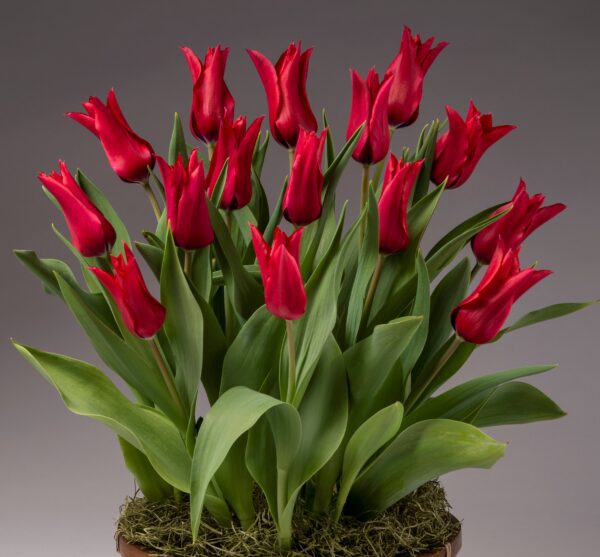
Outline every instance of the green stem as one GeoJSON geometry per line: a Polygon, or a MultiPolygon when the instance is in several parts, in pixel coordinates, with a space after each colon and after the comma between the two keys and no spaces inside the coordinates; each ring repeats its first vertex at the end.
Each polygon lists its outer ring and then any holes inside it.
{"type": "Polygon", "coordinates": [[[364,324],[367,324],[375,293],[376,293],[377,286],[380,279],[384,264],[385,260],[385,256],[379,253],[377,261],[369,287],[365,300],[362,317],[364,324]]]}
{"type": "Polygon", "coordinates": [[[160,206],[156,197],[151,187],[148,179],[147,179],[140,183],[146,192],[148,196],[157,220],[158,221],[160,220],[162,213],[160,206]]]}
{"type": "Polygon", "coordinates": [[[291,177],[292,167],[293,167],[294,155],[295,151],[294,148],[289,148],[288,151],[289,167],[290,175],[291,177]]]}
{"type": "MultiPolygon", "coordinates": [[[[368,201],[369,193],[369,180],[370,164],[364,164],[362,169],[361,190],[361,204],[360,209],[361,214],[368,201]]],[[[366,219],[362,219],[360,226],[360,233],[359,237],[361,245],[365,234],[366,223],[366,219]]]]}
{"type": "Polygon", "coordinates": [[[287,343],[288,355],[288,380],[286,401],[292,405],[296,387],[296,351],[294,334],[293,321],[286,320],[287,343]]]}
{"type": "Polygon", "coordinates": [[[185,249],[187,250],[184,250],[184,272],[191,280],[192,276],[191,274],[192,270],[193,252],[190,250],[185,249]]]}
{"type": "MultiPolygon", "coordinates": [[[[224,285],[223,288],[225,320],[225,332],[228,343],[232,342],[236,332],[236,327],[234,326],[236,319],[236,317],[232,302],[229,297],[228,287],[224,285]]],[[[225,209],[224,213],[226,226],[229,232],[230,236],[232,236],[233,224],[233,215],[231,211],[225,209]]]]}
{"type": "Polygon", "coordinates": [[[209,143],[211,142],[207,143],[207,150],[209,158],[209,163],[211,162],[215,147],[214,143],[209,143]]]}
{"type": "Polygon", "coordinates": [[[455,336],[451,343],[442,355],[429,375],[427,379],[420,387],[417,391],[413,391],[409,396],[406,405],[405,405],[407,413],[413,408],[433,381],[448,362],[449,360],[463,343],[463,341],[460,337],[455,336]]]}
{"type": "Polygon", "coordinates": [[[473,282],[473,281],[479,272],[482,268],[482,264],[477,261],[471,271],[470,277],[470,281],[473,282]]]}
{"type": "Polygon", "coordinates": [[[148,340],[151,351],[159,368],[164,381],[170,394],[181,414],[184,419],[186,414],[181,399],[173,381],[172,375],[168,369],[160,349],[155,336],[148,340]]]}

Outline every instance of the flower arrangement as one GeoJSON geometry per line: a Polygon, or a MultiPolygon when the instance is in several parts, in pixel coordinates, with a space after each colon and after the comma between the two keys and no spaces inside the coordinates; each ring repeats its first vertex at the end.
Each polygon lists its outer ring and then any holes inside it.
{"type": "Polygon", "coordinates": [[[521,265],[518,252],[530,233],[565,209],[563,204],[544,205],[544,195],[529,195],[522,180],[510,201],[485,209],[452,229],[425,254],[420,243],[443,195],[466,184],[484,153],[515,127],[495,124],[471,102],[465,118],[447,106],[447,125],[437,120],[425,126],[414,149],[404,148],[398,157],[389,152],[392,134],[417,120],[425,75],[446,44],[423,40],[405,27],[399,52],[380,79],[373,68],[365,78],[351,71],[352,99],[345,142],[338,152],[324,112],[321,131],[308,99],[306,82],[311,51],[292,43],[275,64],[258,51],[248,51],[266,91],[270,134],[261,134],[262,116],[250,122],[235,115],[235,101],[223,78],[229,49],[210,48],[203,62],[190,48],[183,48],[193,82],[190,131],[207,149],[189,145],[177,113],[166,159],[130,127],[111,89],[105,102],[94,96],[69,116],[98,137],[111,167],[121,180],[140,185],[148,196],[158,224],[135,243],[103,192],[79,169],[74,175],[62,160],[58,172],[38,175],[45,193],[63,211],[71,238],[53,230],[80,263],[83,283],[63,260],[39,258],[34,251],[16,251],[18,258],[40,278],[47,292],[63,299],[105,364],[130,387],[126,397],[104,372],[87,363],[15,343],[16,347],[56,389],[70,411],[102,422],[117,434],[126,464],[150,502],[189,496],[192,534],[197,535],[204,511],[225,526],[236,523],[247,529],[255,520],[254,491],[259,488],[266,499],[283,551],[292,547],[294,509],[301,503],[310,513],[363,518],[381,513],[424,484],[450,471],[470,467],[490,468],[502,455],[506,446],[480,431],[481,427],[559,418],[564,412],[542,392],[519,379],[547,371],[553,366],[523,367],[480,377],[446,390],[442,386],[459,371],[475,349],[519,329],[581,309],[590,303],[562,303],[536,310],[505,326],[514,302],[551,272],[521,265]],[[289,152],[290,172],[271,211],[260,179],[270,136],[289,152]],[[345,221],[346,208],[335,205],[343,173],[352,158],[362,165],[360,214],[349,227],[345,221]],[[134,247],[159,283],[159,298],[148,289],[134,247]],[[196,404],[201,388],[212,406],[205,416],[197,417],[196,404]],[[462,254],[469,244],[476,261],[462,254]]]}

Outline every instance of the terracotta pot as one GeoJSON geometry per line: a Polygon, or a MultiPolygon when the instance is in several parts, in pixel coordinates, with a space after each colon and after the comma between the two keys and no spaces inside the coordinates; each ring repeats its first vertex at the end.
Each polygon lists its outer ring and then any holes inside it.
{"type": "MultiPolygon", "coordinates": [[[[460,531],[455,539],[444,548],[440,549],[433,553],[420,554],[422,555],[420,557],[456,557],[462,545],[462,536],[460,531]]],[[[119,536],[117,540],[117,550],[122,557],[148,557],[150,554],[146,551],[136,546],[127,543],[122,536],[119,536]]]]}

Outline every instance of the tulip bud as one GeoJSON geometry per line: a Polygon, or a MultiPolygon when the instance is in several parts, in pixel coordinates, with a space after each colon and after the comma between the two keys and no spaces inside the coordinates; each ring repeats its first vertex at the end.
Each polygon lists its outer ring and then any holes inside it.
{"type": "Polygon", "coordinates": [[[148,177],[148,167],[154,167],[155,157],[154,151],[150,143],[138,136],[131,128],[127,122],[118,104],[114,91],[111,89],[108,94],[106,105],[97,97],[90,97],[88,102],[81,103],[87,114],[72,112],[66,113],[70,117],[81,124],[98,137],[103,147],[111,167],[122,180],[128,182],[144,182],[148,177]]]}
{"type": "Polygon", "coordinates": [[[407,126],[413,123],[418,117],[420,104],[422,97],[423,81],[432,63],[448,43],[442,41],[433,47],[434,37],[429,38],[423,43],[418,35],[413,37],[410,29],[405,25],[399,52],[387,69],[384,78],[390,78],[392,82],[389,98],[388,113],[388,121],[390,126],[397,128],[407,126]]]}
{"type": "Polygon", "coordinates": [[[386,79],[380,84],[378,75],[372,67],[364,81],[357,71],[351,69],[352,87],[352,101],[346,137],[348,140],[362,123],[366,124],[360,138],[352,155],[355,160],[364,164],[375,164],[384,158],[389,150],[390,140],[388,125],[388,99],[392,83],[392,79],[386,79]]]}
{"type": "Polygon", "coordinates": [[[283,201],[283,214],[288,221],[296,225],[307,225],[319,218],[322,208],[321,196],[324,178],[321,168],[322,157],[327,133],[325,129],[319,137],[316,133],[301,129],[295,152],[289,181],[283,201]]]}
{"type": "Polygon", "coordinates": [[[250,225],[253,244],[263,281],[267,309],[274,315],[284,320],[295,320],[300,318],[306,310],[307,298],[299,266],[300,246],[303,229],[298,229],[288,237],[279,227],[276,228],[272,245],[268,245],[259,231],[254,225],[250,225]]]}
{"type": "Polygon", "coordinates": [[[39,173],[38,178],[59,203],[64,214],[71,236],[73,245],[84,257],[97,257],[109,252],[116,239],[116,234],[113,227],[100,211],[90,200],[74,179],[64,162],[60,161],[60,174],[54,171],[49,174],[39,173]]]}
{"type": "Polygon", "coordinates": [[[134,256],[129,246],[125,245],[125,258],[123,254],[117,257],[111,256],[113,270],[112,274],[96,267],[90,268],[111,295],[118,307],[127,328],[134,334],[142,338],[149,338],[154,336],[162,326],[165,320],[166,310],[149,292],[134,256]]]}
{"type": "Polygon", "coordinates": [[[399,252],[405,249],[410,242],[407,219],[407,213],[410,196],[424,161],[410,162],[398,161],[392,153],[387,165],[382,185],[382,192],[378,206],[379,212],[379,252],[387,254],[399,252]]]}
{"type": "Polygon", "coordinates": [[[217,139],[221,122],[227,113],[232,119],[234,111],[234,100],[224,80],[224,74],[229,48],[221,49],[219,44],[216,48],[209,48],[203,64],[190,48],[183,46],[182,51],[186,58],[189,68],[193,83],[193,90],[192,105],[190,115],[190,128],[195,137],[207,143],[212,143],[217,139]]]}
{"type": "Polygon", "coordinates": [[[449,129],[437,141],[431,179],[436,185],[440,185],[448,177],[447,188],[457,188],[466,182],[473,172],[478,162],[489,147],[517,127],[510,125],[492,126],[492,114],[482,114],[471,101],[467,117],[464,121],[456,111],[449,106],[445,107],[448,117],[449,129]]]}
{"type": "Polygon", "coordinates": [[[203,166],[197,155],[197,150],[192,150],[187,166],[183,162],[182,156],[179,155],[174,165],[170,166],[162,157],[156,157],[163,179],[166,197],[167,215],[176,245],[188,250],[200,249],[212,243],[214,239],[214,234],[209,215],[206,194],[206,185],[203,166]]]}
{"type": "Polygon", "coordinates": [[[479,285],[472,294],[462,301],[452,314],[452,324],[458,335],[469,343],[482,344],[492,341],[498,334],[507,319],[513,304],[528,290],[552,272],[547,270],[535,270],[531,268],[520,270],[517,251],[513,249],[507,249],[501,241],[489,266],[479,285]]]}
{"type": "Polygon", "coordinates": [[[253,153],[260,129],[263,117],[256,118],[246,130],[246,117],[240,117],[233,121],[226,119],[222,121],[216,146],[212,156],[207,178],[209,196],[213,191],[225,162],[228,158],[227,174],[220,205],[222,209],[233,210],[245,207],[252,199],[252,185],[251,178],[253,153]]]}
{"type": "Polygon", "coordinates": [[[542,207],[545,197],[541,194],[536,194],[530,197],[527,192],[525,182],[521,180],[512,201],[500,207],[490,216],[494,216],[503,212],[510,208],[508,213],[482,230],[472,239],[471,244],[474,253],[480,263],[485,265],[489,264],[501,240],[507,248],[518,251],[524,240],[538,228],[564,210],[566,206],[560,203],[542,207]]]}
{"type": "Polygon", "coordinates": [[[302,54],[301,49],[301,44],[296,45],[292,42],[274,65],[260,52],[253,50],[247,51],[258,72],[266,93],[267,99],[271,134],[277,142],[286,147],[291,148],[296,146],[301,128],[311,131],[317,131],[317,122],[310,105],[306,90],[306,82],[310,57],[313,49],[308,49],[302,54]]]}

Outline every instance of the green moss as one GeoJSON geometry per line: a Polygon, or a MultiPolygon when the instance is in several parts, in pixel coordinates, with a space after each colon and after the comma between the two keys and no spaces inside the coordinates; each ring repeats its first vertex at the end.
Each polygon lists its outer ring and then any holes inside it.
{"type": "MultiPolygon", "coordinates": [[[[369,557],[378,556],[415,557],[421,553],[442,547],[456,536],[461,524],[452,517],[443,488],[436,482],[429,482],[388,510],[368,522],[345,517],[337,524],[325,517],[312,515],[304,511],[300,502],[294,520],[294,545],[289,557],[369,557]]],[[[196,542],[192,543],[189,519],[189,504],[185,499],[181,504],[171,501],[152,503],[142,498],[128,499],[123,506],[116,531],[129,542],[146,548],[156,557],[235,557],[280,556],[277,544],[277,533],[262,497],[257,497],[257,517],[253,526],[247,530],[236,527],[225,529],[206,516],[196,542]]]]}

